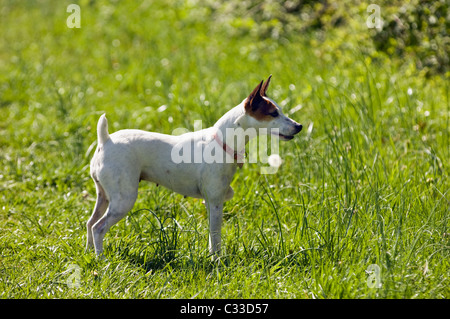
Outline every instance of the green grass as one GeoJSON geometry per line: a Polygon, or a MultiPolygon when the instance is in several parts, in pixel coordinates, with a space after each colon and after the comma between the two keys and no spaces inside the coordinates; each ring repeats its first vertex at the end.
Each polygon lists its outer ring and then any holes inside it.
{"type": "Polygon", "coordinates": [[[315,35],[290,35],[276,39],[261,39],[249,34],[229,35],[229,26],[211,19],[209,10],[179,0],[173,6],[149,2],[81,1],[81,29],[69,29],[66,25],[68,2],[39,1],[16,4],[12,1],[2,1],[0,16],[0,163],[0,297],[7,298],[449,298],[449,247],[449,90],[444,78],[423,79],[412,68],[387,59],[372,61],[363,54],[351,32],[343,43],[331,33],[323,43],[309,39],[315,35]],[[111,132],[128,127],[168,133],[181,127],[192,130],[195,119],[211,126],[221,115],[244,99],[255,85],[270,74],[274,74],[268,94],[282,106],[285,113],[304,125],[304,130],[292,141],[281,144],[280,154],[284,161],[276,175],[260,175],[261,164],[245,164],[232,181],[236,196],[225,205],[222,259],[214,264],[208,256],[208,225],[202,201],[178,195],[155,185],[142,183],[137,203],[128,216],[111,229],[105,238],[106,259],[98,260],[92,252],[85,252],[85,224],[95,204],[95,188],[88,174],[98,116],[106,111],[111,132]],[[368,267],[374,263],[380,267],[381,288],[368,288],[368,267]],[[80,266],[80,288],[69,287],[70,265],[80,266]]]}

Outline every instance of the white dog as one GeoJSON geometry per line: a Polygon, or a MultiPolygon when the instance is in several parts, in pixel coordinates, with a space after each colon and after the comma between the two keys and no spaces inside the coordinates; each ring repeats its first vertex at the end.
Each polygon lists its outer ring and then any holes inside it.
{"type": "Polygon", "coordinates": [[[103,239],[106,232],[132,209],[137,198],[139,182],[144,179],[164,186],[182,195],[204,199],[208,211],[210,232],[209,239],[210,254],[215,258],[221,247],[221,227],[224,202],[232,198],[234,193],[230,185],[237,166],[243,163],[243,154],[247,141],[258,134],[257,129],[269,129],[271,134],[275,134],[283,140],[289,140],[302,129],[302,125],[283,115],[279,106],[265,95],[271,78],[270,76],[265,83],[261,82],[249,96],[219,119],[213,127],[176,136],[136,130],[122,130],[109,135],[105,114],[100,117],[97,128],[98,144],[90,166],[91,175],[95,183],[97,192],[97,201],[92,215],[87,224],[87,248],[94,246],[97,256],[103,253],[103,239]]]}

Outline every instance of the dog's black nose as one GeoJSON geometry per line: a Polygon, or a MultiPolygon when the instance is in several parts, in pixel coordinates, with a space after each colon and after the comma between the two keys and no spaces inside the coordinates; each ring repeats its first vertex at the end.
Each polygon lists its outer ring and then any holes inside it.
{"type": "Polygon", "coordinates": [[[297,133],[301,131],[303,126],[302,125],[297,123],[295,126],[296,130],[297,133]]]}

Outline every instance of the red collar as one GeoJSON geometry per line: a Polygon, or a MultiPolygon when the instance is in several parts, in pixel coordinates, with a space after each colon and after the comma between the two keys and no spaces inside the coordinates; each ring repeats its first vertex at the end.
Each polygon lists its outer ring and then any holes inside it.
{"type": "Polygon", "coordinates": [[[220,139],[216,131],[216,133],[213,134],[213,136],[216,142],[222,147],[224,151],[233,157],[236,162],[237,160],[237,165],[241,168],[242,168],[244,161],[244,157],[242,153],[239,153],[235,151],[220,139]]]}

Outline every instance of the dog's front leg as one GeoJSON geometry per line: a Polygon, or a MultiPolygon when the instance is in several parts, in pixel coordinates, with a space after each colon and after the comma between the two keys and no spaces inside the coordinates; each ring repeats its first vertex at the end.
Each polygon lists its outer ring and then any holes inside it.
{"type": "Polygon", "coordinates": [[[209,240],[209,250],[211,255],[214,260],[217,258],[221,249],[221,231],[223,212],[223,202],[215,201],[217,202],[210,202],[206,201],[206,206],[208,210],[209,214],[209,225],[210,229],[209,240]]]}

